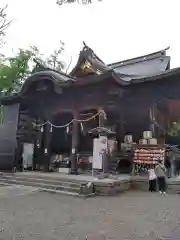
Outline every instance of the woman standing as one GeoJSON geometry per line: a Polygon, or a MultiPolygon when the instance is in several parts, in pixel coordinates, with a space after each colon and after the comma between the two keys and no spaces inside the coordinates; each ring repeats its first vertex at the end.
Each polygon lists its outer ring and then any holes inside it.
{"type": "Polygon", "coordinates": [[[166,169],[164,165],[163,166],[162,161],[159,160],[157,166],[155,168],[155,173],[157,177],[158,185],[160,194],[161,193],[166,194],[166,169]]]}

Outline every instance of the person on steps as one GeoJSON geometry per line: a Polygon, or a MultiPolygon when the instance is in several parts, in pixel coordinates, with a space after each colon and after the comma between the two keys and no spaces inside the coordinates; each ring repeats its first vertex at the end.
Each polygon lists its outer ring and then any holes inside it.
{"type": "Polygon", "coordinates": [[[159,187],[159,191],[162,195],[162,193],[165,194],[166,192],[166,169],[164,165],[161,160],[158,160],[158,163],[156,167],[155,168],[155,173],[157,177],[158,187],[159,187]]]}
{"type": "Polygon", "coordinates": [[[154,166],[153,165],[151,166],[150,167],[148,171],[149,177],[149,191],[152,192],[156,192],[157,177],[155,173],[154,166]]]}

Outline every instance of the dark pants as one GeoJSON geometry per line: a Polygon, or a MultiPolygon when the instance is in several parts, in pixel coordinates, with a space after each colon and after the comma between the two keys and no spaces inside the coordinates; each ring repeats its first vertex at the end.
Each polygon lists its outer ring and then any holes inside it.
{"type": "Polygon", "coordinates": [[[166,190],[166,182],[165,177],[158,177],[158,183],[159,191],[165,192],[166,190]]]}
{"type": "Polygon", "coordinates": [[[156,191],[156,179],[152,179],[154,180],[149,180],[149,191],[154,192],[152,191],[156,191]]]}

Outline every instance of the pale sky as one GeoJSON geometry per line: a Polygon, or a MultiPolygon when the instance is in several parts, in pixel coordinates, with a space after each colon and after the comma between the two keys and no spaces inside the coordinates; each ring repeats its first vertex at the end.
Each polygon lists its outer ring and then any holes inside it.
{"type": "Polygon", "coordinates": [[[48,54],[57,48],[60,40],[65,41],[65,52],[63,57],[68,66],[72,55],[73,62],[71,68],[76,63],[80,49],[82,48],[82,41],[85,41],[105,63],[111,63],[134,57],[160,50],[169,46],[171,47],[168,53],[171,57],[171,67],[175,67],[180,66],[180,35],[179,30],[180,16],[179,12],[180,6],[180,0],[104,0],[100,3],[93,4],[88,6],[82,6],[77,4],[65,5],[60,7],[56,5],[56,0],[0,0],[0,6],[3,6],[3,3],[8,3],[8,17],[14,21],[9,29],[6,39],[6,43],[2,50],[7,54],[11,54],[18,48],[28,48],[29,45],[37,45],[40,49],[42,53],[48,54]]]}

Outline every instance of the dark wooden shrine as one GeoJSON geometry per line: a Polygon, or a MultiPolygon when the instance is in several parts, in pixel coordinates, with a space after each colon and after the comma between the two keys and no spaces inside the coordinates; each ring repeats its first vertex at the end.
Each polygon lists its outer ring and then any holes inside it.
{"type": "MultiPolygon", "coordinates": [[[[130,133],[134,136],[135,140],[139,139],[142,132],[149,129],[155,129],[153,123],[154,105],[160,114],[158,115],[165,128],[167,123],[162,116],[169,114],[166,103],[167,99],[176,99],[180,98],[180,68],[170,69],[170,57],[166,55],[166,49],[140,57],[120,62],[107,65],[94,53],[92,49],[85,45],[80,53],[78,63],[69,75],[46,68],[38,63],[32,74],[25,82],[20,92],[12,96],[1,98],[1,104],[3,107],[3,120],[0,129],[0,170],[11,170],[14,166],[21,168],[21,143],[26,142],[32,142],[35,146],[35,155],[34,159],[35,163],[40,163],[44,166],[44,170],[48,171],[49,167],[51,146],[53,132],[50,124],[46,124],[42,127],[38,127],[48,121],[56,125],[61,125],[65,124],[73,119],[84,119],[87,113],[95,114],[100,112],[97,120],[85,125],[85,134],[78,135],[82,124],[74,121],[71,126],[71,133],[68,137],[60,142],[63,147],[64,142],[69,143],[69,149],[66,145],[62,148],[71,153],[72,167],[72,173],[76,173],[76,156],[78,152],[84,149],[89,145],[87,132],[92,128],[108,126],[116,132],[116,137],[119,142],[123,140],[124,134],[130,133]],[[104,111],[107,117],[105,119],[103,113],[104,111]]],[[[153,130],[156,135],[163,133],[153,130]]],[[[58,139],[58,134],[54,138],[58,139]]]]}

